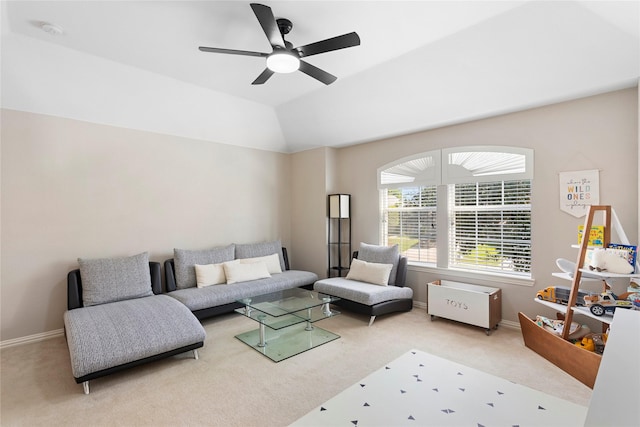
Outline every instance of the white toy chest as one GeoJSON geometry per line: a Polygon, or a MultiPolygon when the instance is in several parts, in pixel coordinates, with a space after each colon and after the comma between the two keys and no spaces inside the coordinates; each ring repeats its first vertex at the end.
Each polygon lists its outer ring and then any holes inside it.
{"type": "Polygon", "coordinates": [[[485,328],[487,335],[496,328],[501,320],[501,289],[470,284],[443,280],[438,280],[428,283],[427,312],[433,321],[435,316],[457,321],[485,328]]]}

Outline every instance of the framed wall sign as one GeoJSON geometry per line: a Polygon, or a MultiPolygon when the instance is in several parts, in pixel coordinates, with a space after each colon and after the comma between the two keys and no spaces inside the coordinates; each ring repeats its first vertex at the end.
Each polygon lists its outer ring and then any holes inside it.
{"type": "Polygon", "coordinates": [[[599,204],[599,170],[587,170],[583,171],[559,172],[559,179],[560,209],[569,214],[576,217],[581,217],[587,214],[588,206],[599,204]]]}

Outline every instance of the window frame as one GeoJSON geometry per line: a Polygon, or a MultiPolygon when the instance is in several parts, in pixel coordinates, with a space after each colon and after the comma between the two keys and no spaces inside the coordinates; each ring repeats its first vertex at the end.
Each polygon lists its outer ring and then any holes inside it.
{"type": "MultiPolygon", "coordinates": [[[[404,226],[404,219],[407,218],[407,228],[417,228],[416,237],[420,243],[422,239],[429,241],[432,235],[435,241],[437,234],[437,228],[431,232],[428,230],[423,233],[423,228],[428,227],[434,220],[437,225],[438,205],[438,186],[432,185],[427,186],[411,187],[403,187],[399,189],[394,189],[388,188],[381,190],[380,198],[381,210],[381,232],[380,236],[382,245],[389,245],[389,230],[391,222],[390,217],[393,214],[397,214],[398,226],[401,230],[404,226]],[[408,190],[409,193],[419,194],[418,199],[418,206],[405,206],[404,201],[406,200],[404,190],[408,190]],[[394,195],[389,195],[388,192],[394,190],[401,191],[400,205],[395,207],[389,207],[388,203],[394,195]],[[386,196],[381,195],[386,192],[386,196]],[[422,221],[424,216],[425,223],[422,221]],[[433,204],[429,203],[431,200],[433,204]]],[[[422,254],[423,249],[421,244],[420,244],[417,253],[418,260],[413,259],[412,262],[416,262],[435,265],[435,261],[429,261],[430,255],[428,246],[424,248],[425,254],[422,254]]],[[[401,238],[399,242],[400,251],[403,252],[403,239],[407,235],[402,232],[399,234],[401,238]]],[[[437,252],[437,241],[436,245],[433,249],[437,252]]]]}
{"type": "MultiPolygon", "coordinates": [[[[449,264],[449,222],[449,186],[457,184],[522,180],[529,180],[529,196],[530,198],[533,182],[533,169],[534,153],[532,149],[507,146],[462,146],[429,151],[402,158],[381,166],[377,172],[380,207],[379,217],[380,221],[380,244],[388,244],[388,227],[384,201],[387,190],[430,185],[435,185],[437,197],[436,206],[436,236],[445,236],[445,238],[436,238],[437,254],[436,263],[428,263],[421,261],[408,261],[411,268],[420,271],[436,271],[444,277],[449,274],[458,277],[463,276],[493,278],[504,282],[532,286],[533,280],[531,267],[527,273],[506,271],[492,271],[488,269],[471,269],[449,264]],[[469,164],[473,164],[474,156],[481,156],[487,153],[501,153],[501,157],[496,157],[495,166],[478,170],[462,170],[461,166],[451,159],[467,159],[469,164]],[[398,176],[396,182],[383,182],[383,178],[394,178],[391,172],[408,172],[407,176],[398,176]],[[425,162],[419,160],[429,156],[435,160],[428,170],[424,168],[425,162]],[[508,168],[506,172],[501,172],[499,167],[508,168]],[[402,166],[409,163],[408,167],[402,166]]],[[[529,237],[531,240],[531,217],[529,223],[529,237]]],[[[531,203],[529,203],[529,212],[531,215],[531,203]]]]}

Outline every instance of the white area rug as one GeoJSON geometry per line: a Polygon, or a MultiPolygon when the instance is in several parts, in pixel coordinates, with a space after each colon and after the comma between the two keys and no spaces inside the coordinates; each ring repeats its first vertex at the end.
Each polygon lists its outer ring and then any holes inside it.
{"type": "Polygon", "coordinates": [[[584,426],[587,408],[546,394],[498,377],[416,350],[412,350],[332,398],[292,424],[294,426],[516,426],[584,426]]]}

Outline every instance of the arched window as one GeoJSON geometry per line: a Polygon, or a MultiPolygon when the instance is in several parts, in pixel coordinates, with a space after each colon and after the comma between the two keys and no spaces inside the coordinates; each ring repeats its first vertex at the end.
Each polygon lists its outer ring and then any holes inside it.
{"type": "Polygon", "coordinates": [[[389,245],[398,244],[402,254],[408,257],[410,261],[433,264],[437,261],[436,248],[437,187],[441,181],[441,151],[432,151],[401,159],[378,170],[382,221],[381,226],[382,244],[389,245]]]}
{"type": "Polygon", "coordinates": [[[401,159],[381,167],[378,171],[381,211],[381,244],[398,244],[401,252],[413,263],[421,263],[446,268],[492,272],[530,277],[531,235],[531,184],[533,176],[533,150],[514,147],[478,146],[474,147],[458,147],[432,151],[401,159]]]}

